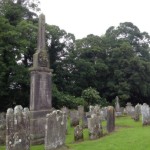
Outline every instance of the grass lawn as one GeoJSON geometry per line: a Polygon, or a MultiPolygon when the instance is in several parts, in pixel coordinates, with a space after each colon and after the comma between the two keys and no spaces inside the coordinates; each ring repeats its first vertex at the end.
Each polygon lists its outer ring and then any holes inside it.
{"type": "MultiPolygon", "coordinates": [[[[116,119],[116,131],[97,140],[93,140],[93,141],[88,140],[88,133],[87,128],[85,131],[84,129],[84,134],[85,140],[82,142],[74,143],[73,135],[74,129],[69,127],[68,132],[68,134],[66,140],[66,145],[69,146],[70,150],[114,150],[150,150],[150,126],[148,126],[142,127],[142,124],[140,120],[140,122],[136,122],[129,117],[120,117],[116,119]]],[[[33,146],[32,145],[31,150],[44,150],[44,146],[42,145],[38,146],[33,146]]],[[[5,147],[0,147],[0,150],[5,150],[5,147]]]]}

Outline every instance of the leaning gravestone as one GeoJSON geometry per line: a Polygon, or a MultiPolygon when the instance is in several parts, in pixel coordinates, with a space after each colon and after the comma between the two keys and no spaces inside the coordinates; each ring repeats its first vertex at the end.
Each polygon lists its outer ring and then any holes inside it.
{"type": "Polygon", "coordinates": [[[111,106],[110,105],[107,109],[107,131],[109,132],[113,132],[115,129],[115,111],[113,107],[111,106]]]}
{"type": "Polygon", "coordinates": [[[22,106],[16,106],[14,110],[10,108],[7,110],[6,119],[6,149],[9,150],[30,150],[30,113],[28,108],[24,108],[23,110],[22,106]]]}
{"type": "Polygon", "coordinates": [[[92,113],[91,118],[88,118],[88,122],[89,136],[90,140],[98,139],[99,138],[103,135],[102,126],[100,121],[100,117],[95,114],[93,114],[92,113]]]}
{"type": "Polygon", "coordinates": [[[70,125],[75,127],[75,126],[79,125],[79,112],[76,110],[70,110],[70,125]]]}
{"type": "Polygon", "coordinates": [[[79,125],[77,125],[74,130],[74,140],[77,141],[83,141],[84,140],[83,137],[83,128],[79,125]]]}
{"type": "Polygon", "coordinates": [[[31,80],[30,85],[30,101],[31,121],[31,143],[34,144],[43,144],[44,142],[45,125],[46,119],[46,114],[52,112],[52,99],[51,88],[52,90],[51,80],[52,72],[49,66],[50,66],[49,56],[47,53],[46,47],[45,32],[45,17],[42,13],[39,17],[38,39],[37,50],[35,54],[33,56],[33,67],[31,68],[30,69],[31,80]]]}
{"type": "Polygon", "coordinates": [[[66,125],[67,119],[65,114],[61,111],[57,110],[58,111],[54,110],[56,111],[51,112],[53,113],[47,114],[46,118],[45,135],[45,150],[53,150],[59,148],[60,148],[64,145],[65,141],[66,129],[66,125]]]}
{"type": "Polygon", "coordinates": [[[141,108],[142,120],[142,125],[150,125],[150,108],[149,107],[145,102],[142,106],[141,104],[141,108]]]}

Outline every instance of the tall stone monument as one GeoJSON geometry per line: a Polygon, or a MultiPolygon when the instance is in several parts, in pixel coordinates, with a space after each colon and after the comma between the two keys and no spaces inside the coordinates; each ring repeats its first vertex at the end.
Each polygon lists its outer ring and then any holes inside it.
{"type": "Polygon", "coordinates": [[[31,121],[31,138],[32,144],[39,144],[44,143],[45,129],[46,118],[46,114],[47,114],[51,112],[52,104],[51,85],[51,78],[52,74],[50,69],[49,66],[49,57],[46,50],[45,31],[45,17],[42,13],[39,17],[38,39],[37,50],[35,54],[33,56],[33,67],[30,69],[31,73],[30,92],[30,101],[31,121]]]}

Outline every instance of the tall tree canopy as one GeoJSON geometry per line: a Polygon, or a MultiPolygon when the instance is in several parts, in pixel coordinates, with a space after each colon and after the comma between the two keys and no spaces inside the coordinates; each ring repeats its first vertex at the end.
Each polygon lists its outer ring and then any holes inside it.
{"type": "MultiPolygon", "coordinates": [[[[96,91],[96,103],[107,103],[106,101],[112,102],[113,99],[118,95],[123,106],[127,101],[131,101],[133,104],[146,102],[146,103],[150,104],[150,55],[149,47],[150,43],[150,37],[148,33],[140,31],[137,26],[130,22],[120,23],[119,27],[110,27],[103,36],[98,36],[91,34],[84,38],[76,40],[74,35],[65,31],[54,25],[46,24],[46,36],[47,48],[50,58],[50,65],[53,70],[53,106],[59,108],[65,105],[70,108],[75,107],[79,104],[85,104],[87,100],[84,98],[83,94],[87,89],[94,89],[96,91]]],[[[38,10],[39,12],[38,1],[22,0],[0,0],[0,81],[0,111],[5,111],[8,107],[12,107],[17,104],[20,104],[27,107],[29,103],[29,86],[30,80],[29,73],[29,69],[32,65],[33,55],[36,49],[37,38],[38,10]]],[[[92,90],[88,94],[93,93],[92,90]]],[[[94,105],[95,102],[91,100],[94,105]]]]}

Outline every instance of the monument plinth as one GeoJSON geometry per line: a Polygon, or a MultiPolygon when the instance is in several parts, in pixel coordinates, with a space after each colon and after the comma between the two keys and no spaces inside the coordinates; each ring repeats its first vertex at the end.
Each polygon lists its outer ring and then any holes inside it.
{"type": "Polygon", "coordinates": [[[45,129],[46,118],[46,114],[50,113],[52,110],[52,103],[51,84],[51,78],[52,74],[49,65],[49,58],[46,50],[45,31],[45,17],[42,13],[39,17],[39,21],[38,38],[37,50],[35,54],[33,56],[33,67],[31,68],[30,69],[31,80],[30,85],[30,101],[31,121],[31,143],[34,144],[40,144],[44,143],[45,129]]]}

